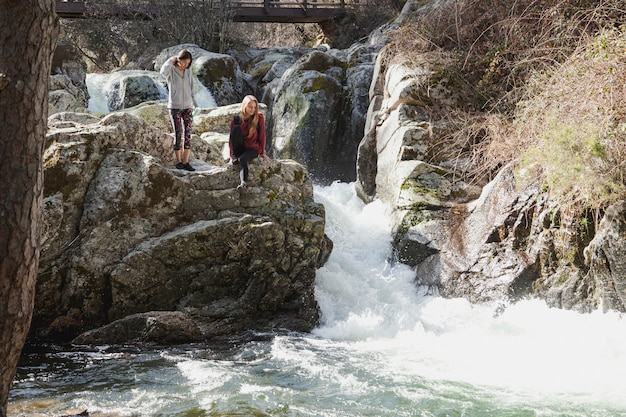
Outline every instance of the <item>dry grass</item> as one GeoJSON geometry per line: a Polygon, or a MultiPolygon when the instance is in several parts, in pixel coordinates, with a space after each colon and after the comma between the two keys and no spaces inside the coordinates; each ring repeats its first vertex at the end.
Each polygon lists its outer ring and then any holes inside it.
{"type": "Polygon", "coordinates": [[[436,7],[422,7],[410,22],[404,24],[385,53],[390,62],[399,56],[418,62],[425,52],[437,51],[447,57],[448,89],[463,99],[456,109],[443,109],[434,117],[456,127],[434,148],[433,161],[444,159],[454,149],[458,161],[471,161],[458,171],[464,181],[480,183],[490,180],[504,164],[520,160],[524,172],[543,183],[558,200],[584,195],[592,205],[602,206],[614,201],[623,191],[626,154],[624,113],[626,61],[625,35],[619,28],[626,23],[626,6],[622,0],[563,0],[559,1],[537,0],[449,0],[436,7]]]}
{"type": "Polygon", "coordinates": [[[587,200],[587,207],[600,208],[622,197],[625,190],[626,154],[626,35],[622,30],[609,30],[601,33],[578,51],[552,73],[547,81],[537,80],[533,88],[537,93],[519,105],[510,136],[525,147],[520,157],[520,169],[530,177],[541,178],[552,195],[567,201],[587,200]]]}

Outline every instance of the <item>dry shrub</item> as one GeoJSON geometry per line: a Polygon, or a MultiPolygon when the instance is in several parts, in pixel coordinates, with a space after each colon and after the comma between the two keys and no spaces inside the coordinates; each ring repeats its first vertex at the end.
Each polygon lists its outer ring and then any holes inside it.
{"type": "Polygon", "coordinates": [[[510,113],[525,92],[525,84],[531,74],[548,70],[562,62],[601,28],[618,24],[625,21],[622,0],[585,1],[579,0],[563,0],[555,2],[551,0],[448,0],[420,8],[413,19],[400,30],[394,40],[393,47],[402,52],[419,54],[428,49],[442,49],[455,52],[458,58],[457,67],[467,83],[471,84],[476,92],[474,106],[480,110],[510,113]]]}
{"type": "Polygon", "coordinates": [[[341,49],[347,49],[355,42],[364,40],[376,29],[382,25],[394,19],[398,14],[402,8],[403,1],[393,0],[353,0],[351,1],[346,1],[347,9],[347,13],[345,17],[338,19],[334,26],[333,47],[341,49]]]}
{"type": "Polygon", "coordinates": [[[232,22],[229,26],[228,48],[243,49],[250,47],[259,48],[307,46],[311,47],[315,46],[322,35],[319,25],[312,23],[272,23],[232,22]]]}
{"type": "MultiPolygon", "coordinates": [[[[604,35],[594,42],[596,35],[607,28],[616,28],[626,22],[624,0],[562,0],[558,1],[540,0],[447,0],[418,8],[396,33],[385,55],[390,62],[399,57],[417,62],[426,51],[443,51],[454,60],[446,62],[449,91],[461,98],[456,109],[446,109],[433,116],[445,124],[454,126],[438,145],[433,156],[434,161],[442,159],[453,149],[459,162],[458,176],[468,182],[483,183],[492,178],[499,168],[521,158],[521,152],[529,147],[538,138],[544,138],[544,143],[554,143],[556,137],[580,140],[579,145],[570,147],[586,161],[584,174],[591,182],[601,177],[601,172],[611,172],[609,181],[602,184],[602,190],[589,195],[605,203],[615,197],[623,185],[624,163],[619,156],[626,158],[623,133],[626,126],[621,120],[624,81],[620,77],[626,70],[620,62],[619,46],[604,35]],[[601,50],[614,57],[588,71],[581,60],[590,54],[589,43],[597,53],[601,50]],[[575,53],[580,64],[566,73],[559,70],[575,53]],[[598,129],[581,130],[572,135],[568,127],[576,128],[582,121],[598,129]],[[591,85],[597,97],[589,99],[591,85]],[[576,76],[577,72],[585,73],[584,77],[576,76]]],[[[584,188],[572,186],[574,174],[557,186],[556,178],[563,170],[556,168],[553,172],[551,191],[569,195],[576,189],[580,192],[584,188]]],[[[544,151],[532,157],[546,156],[556,152],[564,156],[564,151],[544,146],[544,151]]]]}
{"type": "Polygon", "coordinates": [[[519,143],[525,145],[520,156],[520,170],[529,180],[540,178],[553,197],[560,200],[575,201],[585,199],[585,205],[592,208],[601,208],[622,197],[625,191],[626,148],[626,33],[621,30],[604,31],[573,55],[568,61],[554,71],[549,78],[537,77],[534,89],[537,93],[519,105],[511,136],[519,143]]]}

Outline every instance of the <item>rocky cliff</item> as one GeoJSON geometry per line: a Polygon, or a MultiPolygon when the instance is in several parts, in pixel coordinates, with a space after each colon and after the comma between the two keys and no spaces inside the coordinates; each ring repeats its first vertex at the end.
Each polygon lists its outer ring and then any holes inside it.
{"type": "MultiPolygon", "coordinates": [[[[321,180],[348,179],[356,172],[356,188],[363,201],[383,200],[392,208],[394,258],[415,268],[416,284],[444,296],[500,305],[525,297],[538,297],[555,307],[589,311],[600,308],[625,311],[624,269],[626,213],[622,199],[601,210],[588,210],[583,203],[557,200],[540,180],[521,182],[517,163],[502,163],[489,182],[463,181],[472,164],[463,153],[476,144],[469,138],[456,149],[446,141],[456,129],[442,113],[465,104],[466,97],[455,93],[446,50],[426,51],[407,59],[391,60],[385,46],[396,26],[383,27],[364,42],[342,52],[326,48],[293,48],[251,49],[226,57],[197,50],[197,72],[222,93],[220,101],[237,101],[236,95],[253,92],[264,101],[273,156],[293,158],[305,166],[285,161],[254,165],[256,185],[247,196],[234,192],[235,173],[222,164],[227,122],[238,104],[203,110],[195,124],[201,137],[194,139],[194,154],[201,170],[193,175],[168,169],[167,115],[161,103],[146,103],[102,119],[74,120],[78,115],[53,117],[47,161],[46,202],[47,217],[40,291],[36,324],[40,334],[75,334],[80,330],[111,323],[81,336],[83,341],[143,339],[148,340],[196,340],[249,327],[280,326],[295,329],[310,329],[317,317],[312,291],[315,269],[328,255],[331,244],[323,235],[323,208],[312,203],[309,171],[321,180]],[[249,249],[261,247],[258,258],[249,249]],[[147,125],[129,114],[148,120],[147,125]]],[[[418,2],[407,2],[406,10],[421,10],[418,2]]]]}
{"type": "MultiPolygon", "coordinates": [[[[364,137],[359,147],[357,188],[365,202],[378,197],[390,204],[394,218],[394,243],[397,259],[414,267],[417,283],[448,297],[463,297],[475,302],[505,303],[526,297],[543,298],[550,306],[587,311],[603,308],[626,311],[626,291],[623,259],[626,255],[625,223],[626,219],[623,196],[606,209],[589,210],[588,196],[576,195],[568,201],[553,196],[540,176],[530,181],[521,181],[519,165],[514,161],[504,166],[493,180],[485,184],[469,184],[459,179],[470,164],[468,160],[456,156],[463,155],[463,148],[441,150],[441,145],[450,134],[450,126],[436,109],[449,108],[459,97],[450,94],[450,77],[444,64],[446,52],[439,51],[435,60],[431,51],[414,56],[411,63],[379,57],[370,89],[370,105],[364,137]]],[[[551,111],[566,119],[572,111],[568,103],[573,97],[554,95],[550,96],[551,111]]],[[[584,73],[572,71],[565,77],[576,85],[589,85],[584,73]]],[[[586,109],[610,107],[595,95],[588,93],[586,109]]],[[[608,60],[606,51],[602,56],[608,73],[623,65],[623,60],[608,60]]],[[[619,111],[610,124],[619,127],[619,111]]],[[[593,55],[588,53],[576,58],[594,60],[593,55]]],[[[415,1],[406,7],[420,10],[415,1]]],[[[599,114],[594,121],[602,122],[599,114]]]]}
{"type": "MultiPolygon", "coordinates": [[[[172,168],[172,137],[132,114],[114,113],[101,119],[87,114],[58,113],[50,117],[45,156],[45,191],[42,251],[31,337],[49,340],[68,340],[87,330],[113,323],[117,330],[115,340],[121,342],[136,339],[166,342],[198,340],[244,330],[276,327],[297,330],[309,330],[317,323],[318,313],[313,291],[315,272],[329,256],[333,244],[324,234],[325,216],[323,206],[314,202],[311,178],[303,165],[287,160],[254,163],[251,168],[250,186],[247,192],[237,191],[238,171],[221,158],[225,135],[212,141],[194,137],[194,164],[197,171],[190,173],[172,168]],[[143,329],[134,332],[138,317],[143,317],[143,329]]],[[[111,342],[105,333],[92,332],[78,340],[111,342]]]]}

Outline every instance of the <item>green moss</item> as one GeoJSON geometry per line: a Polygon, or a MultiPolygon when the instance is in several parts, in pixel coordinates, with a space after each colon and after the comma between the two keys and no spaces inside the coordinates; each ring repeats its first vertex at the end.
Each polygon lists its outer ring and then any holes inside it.
{"type": "Polygon", "coordinates": [[[44,198],[55,194],[61,191],[64,195],[68,195],[76,188],[76,184],[80,183],[81,177],[79,174],[74,174],[66,175],[64,167],[55,165],[45,167],[44,176],[44,198]]]}
{"type": "Polygon", "coordinates": [[[407,212],[403,218],[397,230],[397,235],[401,236],[406,234],[409,230],[411,228],[425,221],[429,220],[428,211],[424,210],[424,206],[420,206],[417,202],[412,209],[407,212]]]}
{"type": "Polygon", "coordinates": [[[302,91],[303,94],[311,93],[315,93],[322,90],[332,92],[338,92],[338,85],[333,80],[326,76],[320,75],[320,76],[313,78],[308,85],[303,86],[302,91]]]}
{"type": "Polygon", "coordinates": [[[305,172],[303,171],[297,171],[295,172],[294,173],[294,181],[297,182],[301,183],[304,182],[305,176],[305,172]]]}
{"type": "Polygon", "coordinates": [[[145,193],[149,200],[151,205],[163,200],[163,196],[171,192],[174,186],[174,181],[172,177],[163,171],[160,171],[155,174],[149,174],[150,179],[149,184],[145,189],[145,193]]]}
{"type": "Polygon", "coordinates": [[[316,77],[310,85],[305,87],[303,90],[304,93],[315,92],[316,92],[325,88],[326,84],[327,84],[323,78],[324,77],[316,77]]]}
{"type": "Polygon", "coordinates": [[[537,142],[522,154],[518,175],[522,180],[533,178],[539,168],[543,174],[546,180],[541,190],[549,190],[551,196],[558,201],[576,200],[583,195],[592,207],[617,200],[623,194],[625,187],[621,181],[607,174],[611,165],[606,158],[606,150],[603,139],[598,127],[589,123],[582,123],[576,126],[571,126],[560,122],[554,116],[537,142]]]}
{"type": "Polygon", "coordinates": [[[437,190],[426,187],[423,183],[414,178],[407,178],[400,187],[402,191],[410,191],[416,195],[425,196],[436,198],[438,198],[437,190]]]}
{"type": "Polygon", "coordinates": [[[274,63],[267,63],[267,64],[254,67],[250,73],[251,77],[255,79],[262,79],[269,71],[272,67],[274,63]]]}
{"type": "Polygon", "coordinates": [[[167,132],[171,130],[171,123],[165,106],[157,104],[145,104],[143,105],[137,106],[130,111],[130,113],[139,117],[151,125],[167,132]]]}
{"type": "Polygon", "coordinates": [[[569,274],[566,272],[564,271],[560,273],[557,280],[557,285],[563,285],[567,282],[569,278],[569,274]]]}

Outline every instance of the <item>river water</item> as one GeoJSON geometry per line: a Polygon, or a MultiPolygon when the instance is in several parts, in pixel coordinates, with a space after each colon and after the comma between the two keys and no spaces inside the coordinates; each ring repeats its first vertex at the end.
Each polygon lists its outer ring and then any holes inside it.
{"type": "Polygon", "coordinates": [[[389,219],[380,201],[365,205],[355,196],[354,184],[336,183],[326,187],[315,187],[316,199],[327,207],[327,232],[336,245],[327,264],[317,272],[316,295],[322,314],[322,323],[310,334],[290,333],[250,334],[209,344],[157,349],[103,346],[66,349],[50,346],[25,351],[11,394],[9,415],[58,415],[71,408],[87,409],[92,415],[141,416],[317,416],[321,417],[406,416],[596,416],[626,416],[626,319],[619,313],[582,314],[549,308],[542,302],[529,300],[504,307],[473,305],[462,299],[445,299],[416,289],[410,268],[389,262],[391,252],[389,219]]]}

